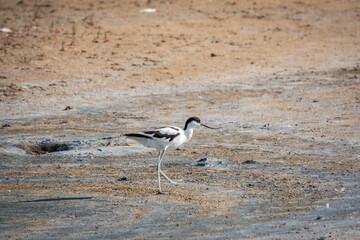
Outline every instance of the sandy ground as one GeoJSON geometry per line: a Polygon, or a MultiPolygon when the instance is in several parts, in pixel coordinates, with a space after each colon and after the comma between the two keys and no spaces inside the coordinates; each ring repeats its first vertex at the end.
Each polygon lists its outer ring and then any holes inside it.
{"type": "Polygon", "coordinates": [[[142,239],[146,238],[237,239],[243,238],[296,239],[354,239],[360,237],[360,123],[360,3],[352,0],[326,1],[214,1],[93,1],[10,1],[0,0],[0,27],[12,29],[12,33],[0,32],[0,239],[142,239]],[[169,195],[157,195],[156,162],[157,152],[120,137],[122,134],[171,124],[181,126],[190,116],[198,116],[208,125],[221,126],[221,130],[197,129],[191,142],[177,150],[166,152],[162,169],[169,177],[180,182],[179,187],[163,183],[163,188],[169,195]],[[146,8],[157,9],[152,13],[140,12],[146,8]]]}

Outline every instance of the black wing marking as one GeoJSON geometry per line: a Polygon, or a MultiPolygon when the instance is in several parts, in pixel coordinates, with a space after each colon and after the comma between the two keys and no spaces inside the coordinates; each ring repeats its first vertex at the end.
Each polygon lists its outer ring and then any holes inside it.
{"type": "Polygon", "coordinates": [[[143,133],[153,135],[153,137],[158,138],[162,138],[169,139],[170,142],[174,140],[174,138],[175,138],[181,134],[179,133],[178,133],[174,135],[170,134],[166,134],[162,133],[159,131],[147,131],[143,133]]]}
{"type": "Polygon", "coordinates": [[[144,135],[136,133],[132,133],[128,134],[125,134],[125,136],[130,137],[136,137],[143,138],[154,139],[150,136],[144,135]]]}

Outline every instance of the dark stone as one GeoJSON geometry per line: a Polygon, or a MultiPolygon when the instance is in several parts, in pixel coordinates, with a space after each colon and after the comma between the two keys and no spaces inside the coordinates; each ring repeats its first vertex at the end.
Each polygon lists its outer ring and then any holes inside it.
{"type": "Polygon", "coordinates": [[[253,160],[249,160],[242,162],[242,164],[257,164],[257,162],[253,160]]]}
{"type": "Polygon", "coordinates": [[[203,158],[197,161],[197,162],[201,163],[202,162],[206,162],[207,160],[207,158],[203,158]]]}

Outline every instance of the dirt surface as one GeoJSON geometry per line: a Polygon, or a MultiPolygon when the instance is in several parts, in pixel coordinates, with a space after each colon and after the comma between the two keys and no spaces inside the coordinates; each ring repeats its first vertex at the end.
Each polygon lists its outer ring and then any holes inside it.
{"type": "Polygon", "coordinates": [[[238,1],[93,1],[10,1],[0,0],[0,28],[10,28],[12,33],[0,31],[0,239],[120,239],[168,238],[183,239],[296,238],[315,239],[340,238],[351,239],[360,237],[360,123],[360,6],[358,1],[278,1],[274,0],[238,1]],[[125,133],[168,125],[183,126],[187,118],[198,115],[207,125],[223,127],[219,130],[196,129],[192,140],[177,150],[166,152],[162,170],[171,178],[180,182],[179,187],[163,183],[163,188],[169,195],[157,195],[156,160],[157,152],[120,137],[125,133]],[[157,12],[141,12],[150,8],[157,12]]]}

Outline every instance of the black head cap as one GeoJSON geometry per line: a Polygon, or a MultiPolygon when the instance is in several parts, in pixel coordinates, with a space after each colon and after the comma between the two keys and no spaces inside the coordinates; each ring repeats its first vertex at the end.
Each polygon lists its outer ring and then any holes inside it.
{"type": "Polygon", "coordinates": [[[200,119],[197,117],[192,117],[188,119],[185,124],[185,128],[184,129],[186,130],[189,123],[193,121],[199,123],[200,125],[200,119]]]}

